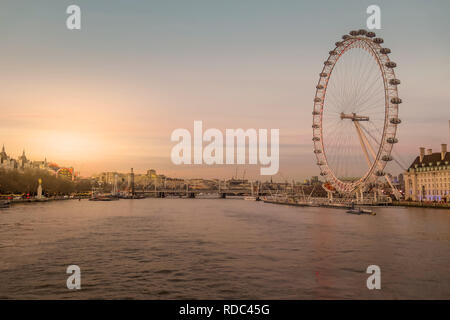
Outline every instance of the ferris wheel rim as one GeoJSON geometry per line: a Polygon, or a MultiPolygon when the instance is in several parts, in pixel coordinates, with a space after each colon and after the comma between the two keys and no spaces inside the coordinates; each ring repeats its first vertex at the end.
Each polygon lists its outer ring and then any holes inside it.
{"type": "Polygon", "coordinates": [[[398,118],[398,104],[402,102],[398,97],[398,86],[401,82],[396,78],[394,69],[397,63],[392,62],[389,57],[390,49],[382,47],[383,39],[379,38],[375,38],[375,33],[362,30],[356,31],[351,31],[349,35],[343,35],[343,41],[336,42],[336,47],[330,52],[328,57],[323,66],[316,89],[313,111],[313,131],[314,151],[318,165],[321,171],[321,175],[338,191],[343,192],[350,192],[370,180],[376,173],[381,175],[388,161],[392,160],[391,153],[393,146],[399,140],[396,138],[397,126],[400,122],[398,118]],[[329,81],[335,66],[344,54],[356,48],[360,48],[365,50],[370,53],[378,65],[383,82],[384,90],[384,114],[383,131],[380,139],[380,143],[374,161],[365,174],[355,181],[347,182],[336,176],[334,171],[330,167],[324,145],[323,126],[323,115],[326,96],[329,81]]]}

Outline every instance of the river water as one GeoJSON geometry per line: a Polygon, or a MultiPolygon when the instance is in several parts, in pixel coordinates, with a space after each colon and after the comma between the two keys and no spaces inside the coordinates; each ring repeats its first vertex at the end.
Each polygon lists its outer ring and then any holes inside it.
{"type": "Polygon", "coordinates": [[[450,299],[450,210],[439,210],[415,208],[376,208],[376,216],[352,215],[338,209],[292,207],[233,199],[144,199],[101,202],[71,200],[17,205],[0,211],[0,299],[114,299],[118,298],[147,299],[450,299]],[[365,283],[370,275],[365,272],[369,265],[378,265],[381,270],[381,290],[368,290],[365,283]],[[78,265],[81,270],[81,290],[68,290],[66,268],[70,265],[78,265]]]}

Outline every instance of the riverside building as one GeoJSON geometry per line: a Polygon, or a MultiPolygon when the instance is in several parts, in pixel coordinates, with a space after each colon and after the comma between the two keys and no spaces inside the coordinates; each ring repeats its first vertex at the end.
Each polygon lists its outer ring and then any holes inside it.
{"type": "Polygon", "coordinates": [[[404,174],[405,184],[405,200],[422,201],[439,201],[450,202],[450,154],[447,150],[447,144],[441,144],[441,152],[432,152],[432,149],[428,149],[425,153],[425,148],[421,147],[419,154],[404,174]]]}

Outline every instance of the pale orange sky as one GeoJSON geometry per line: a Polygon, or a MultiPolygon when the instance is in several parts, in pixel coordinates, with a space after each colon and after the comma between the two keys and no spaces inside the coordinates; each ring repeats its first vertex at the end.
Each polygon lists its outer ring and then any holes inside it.
{"type": "MultiPolygon", "coordinates": [[[[101,171],[126,171],[133,166],[138,173],[154,167],[159,172],[173,176],[190,177],[229,177],[234,174],[236,166],[175,166],[170,162],[171,132],[177,128],[193,129],[193,120],[202,120],[205,128],[280,128],[280,175],[300,180],[319,173],[312,150],[311,127],[314,90],[322,64],[332,46],[347,31],[364,26],[366,2],[329,2],[325,5],[290,2],[281,6],[272,1],[215,3],[197,2],[188,5],[180,1],[176,6],[138,2],[126,6],[117,1],[81,1],[83,22],[81,31],[68,31],[65,27],[65,9],[71,1],[43,1],[38,4],[21,1],[4,1],[0,6],[0,35],[3,39],[0,63],[0,98],[1,140],[10,156],[16,157],[25,149],[28,157],[34,160],[46,158],[61,165],[71,165],[84,176],[101,171]],[[323,16],[319,26],[314,16],[323,16]]],[[[400,96],[404,101],[399,114],[403,121],[399,129],[399,143],[396,148],[406,164],[413,159],[419,146],[436,148],[449,140],[448,117],[450,80],[448,29],[448,2],[436,2],[432,7],[423,2],[382,2],[383,29],[378,32],[393,51],[391,58],[398,63],[397,75],[402,81],[400,96]],[[401,9],[402,15],[393,14],[401,9]]],[[[247,167],[247,175],[256,178],[260,165],[247,167]]]]}

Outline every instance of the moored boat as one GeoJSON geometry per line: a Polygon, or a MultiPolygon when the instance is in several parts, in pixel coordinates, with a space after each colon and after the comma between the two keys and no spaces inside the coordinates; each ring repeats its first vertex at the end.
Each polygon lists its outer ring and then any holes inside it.
{"type": "Polygon", "coordinates": [[[95,196],[89,199],[91,201],[108,201],[119,200],[119,198],[110,196],[95,196]]]}
{"type": "Polygon", "coordinates": [[[356,214],[358,215],[363,214],[376,215],[376,213],[369,209],[363,209],[359,208],[357,209],[350,209],[346,211],[347,213],[356,214]]]}
{"type": "Polygon", "coordinates": [[[260,197],[258,196],[259,197],[253,196],[246,196],[245,195],[244,200],[251,201],[261,201],[260,197]]]}
{"type": "Polygon", "coordinates": [[[10,206],[10,202],[8,201],[0,201],[0,208],[9,208],[10,206]]]}

